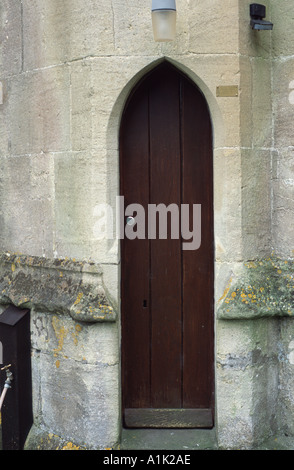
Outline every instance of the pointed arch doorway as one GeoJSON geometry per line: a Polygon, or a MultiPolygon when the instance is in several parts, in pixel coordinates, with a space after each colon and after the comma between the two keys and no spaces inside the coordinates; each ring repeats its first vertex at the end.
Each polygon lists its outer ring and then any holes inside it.
{"type": "Polygon", "coordinates": [[[188,78],[167,62],[163,62],[140,81],[131,94],[126,104],[122,118],[120,132],[120,188],[125,208],[134,203],[144,208],[145,218],[140,228],[137,213],[133,213],[134,219],[124,218],[124,230],[128,223],[134,224],[133,231],[138,233],[131,239],[125,235],[121,242],[122,385],[122,403],[123,423],[124,427],[169,428],[212,428],[214,423],[214,260],[212,127],[207,103],[201,92],[188,78]],[[172,212],[167,211],[167,236],[160,238],[158,221],[156,234],[148,237],[148,210],[159,206],[178,208],[179,222],[179,237],[172,233],[172,212]],[[189,207],[189,231],[183,234],[184,216],[184,206],[189,207]],[[199,243],[189,245],[191,234],[196,232],[194,223],[201,236],[199,243]],[[201,224],[193,219],[193,208],[201,207],[201,224]]]}

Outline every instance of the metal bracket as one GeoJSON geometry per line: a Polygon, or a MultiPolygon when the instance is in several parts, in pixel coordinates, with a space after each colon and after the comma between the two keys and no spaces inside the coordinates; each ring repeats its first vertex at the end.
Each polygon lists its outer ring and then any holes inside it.
{"type": "Polygon", "coordinates": [[[11,383],[13,379],[13,375],[9,368],[11,367],[11,364],[5,366],[0,370],[5,370],[6,372],[6,380],[4,386],[4,388],[11,388],[11,383]]]}
{"type": "Polygon", "coordinates": [[[5,381],[3,390],[0,397],[0,411],[2,408],[2,406],[8,389],[11,388],[11,383],[13,379],[13,377],[12,373],[9,368],[10,366],[11,368],[11,364],[9,364],[0,369],[6,371],[6,381],[5,381]]]}

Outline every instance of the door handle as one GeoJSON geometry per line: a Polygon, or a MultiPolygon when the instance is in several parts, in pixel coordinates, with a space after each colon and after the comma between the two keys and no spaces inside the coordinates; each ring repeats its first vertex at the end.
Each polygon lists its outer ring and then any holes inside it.
{"type": "Polygon", "coordinates": [[[134,225],[135,223],[135,218],[131,216],[127,216],[129,217],[126,217],[126,224],[130,226],[134,225]]]}

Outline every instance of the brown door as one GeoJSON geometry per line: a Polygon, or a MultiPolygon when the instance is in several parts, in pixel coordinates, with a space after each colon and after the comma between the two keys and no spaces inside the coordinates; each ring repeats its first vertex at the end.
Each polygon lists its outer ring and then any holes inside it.
{"type": "Polygon", "coordinates": [[[206,102],[202,94],[192,82],[168,63],[164,62],[144,78],[136,87],[125,106],[120,133],[120,152],[121,194],[124,198],[124,207],[128,216],[133,215],[134,219],[124,219],[124,223],[132,224],[133,236],[124,236],[121,243],[122,373],[122,399],[124,427],[212,427],[214,410],[214,271],[212,134],[210,116],[206,102]],[[177,211],[167,211],[167,237],[160,231],[159,211],[156,224],[157,231],[154,237],[154,218],[151,225],[150,209],[158,206],[166,208],[178,208],[179,236],[174,231],[177,211]],[[145,214],[145,228],[142,222],[142,213],[129,204],[141,205],[145,214]],[[196,207],[198,216],[192,211],[196,207]],[[195,224],[198,231],[197,243],[195,224]]]}

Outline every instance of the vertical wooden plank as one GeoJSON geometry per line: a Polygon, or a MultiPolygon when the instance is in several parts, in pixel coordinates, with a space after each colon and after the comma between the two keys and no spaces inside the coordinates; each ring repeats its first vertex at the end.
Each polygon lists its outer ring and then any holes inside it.
{"type": "MultiPolygon", "coordinates": [[[[181,258],[181,250],[180,239],[172,239],[168,233],[168,239],[164,240],[156,239],[151,241],[150,261],[151,265],[152,327],[151,350],[151,380],[152,388],[151,403],[152,407],[181,407],[181,258]]],[[[164,66],[155,73],[150,88],[150,204],[163,204],[167,206],[174,204],[180,205],[180,150],[179,127],[179,81],[178,74],[168,66],[164,66]]]]}
{"type": "Polygon", "coordinates": [[[190,408],[210,408],[213,404],[213,392],[214,388],[213,369],[214,326],[213,321],[214,288],[213,283],[214,254],[213,233],[213,187],[212,136],[210,118],[205,99],[197,89],[187,80],[183,80],[182,89],[182,167],[183,181],[182,204],[201,204],[201,244],[197,250],[183,251],[183,355],[184,359],[183,378],[183,407],[190,408]]]}
{"type": "MultiPolygon", "coordinates": [[[[121,244],[121,255],[122,265],[121,269],[122,329],[122,372],[123,408],[132,407],[138,408],[149,406],[150,398],[150,312],[149,289],[149,256],[148,239],[137,239],[131,240],[125,237],[121,244]]],[[[146,207],[149,199],[149,142],[148,119],[148,90],[142,86],[133,96],[124,114],[120,137],[121,193],[125,198],[125,208],[130,204],[136,203],[146,207]]]]}

